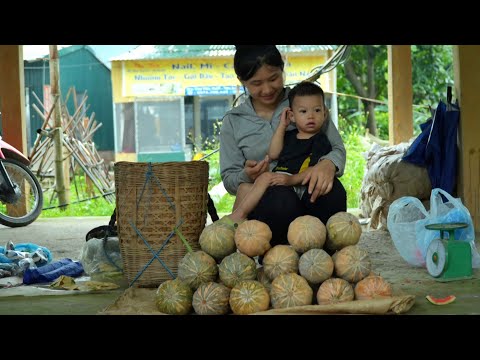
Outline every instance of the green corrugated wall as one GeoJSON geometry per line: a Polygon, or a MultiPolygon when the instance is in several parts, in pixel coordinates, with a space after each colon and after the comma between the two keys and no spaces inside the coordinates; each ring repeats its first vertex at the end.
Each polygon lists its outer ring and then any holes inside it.
{"type": "MultiPolygon", "coordinates": [[[[60,87],[64,101],[69,88],[74,86],[78,94],[83,94],[86,89],[88,98],[86,103],[88,107],[86,114],[90,117],[95,112],[94,120],[103,124],[94,134],[94,141],[98,151],[114,151],[113,116],[113,107],[111,77],[110,70],[102,62],[98,60],[86,46],[77,46],[69,51],[59,50],[60,80],[60,87]]],[[[42,110],[32,93],[33,91],[43,102],[43,85],[50,85],[49,64],[47,57],[46,61],[42,60],[24,63],[25,73],[25,85],[30,101],[30,146],[32,146],[36,138],[36,130],[41,127],[43,120],[32,107],[34,103],[42,110]]],[[[69,97],[68,104],[70,116],[74,114],[72,96],[69,97]]]]}

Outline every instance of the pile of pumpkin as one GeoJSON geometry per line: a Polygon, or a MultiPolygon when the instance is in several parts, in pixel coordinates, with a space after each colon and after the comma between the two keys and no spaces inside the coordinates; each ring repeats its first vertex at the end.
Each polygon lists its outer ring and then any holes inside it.
{"type": "Polygon", "coordinates": [[[325,226],[318,218],[309,215],[298,217],[289,225],[288,236],[289,245],[277,245],[271,248],[270,241],[273,235],[267,224],[256,220],[247,220],[240,224],[236,229],[220,220],[205,227],[199,238],[201,250],[187,253],[179,263],[177,279],[165,281],[158,287],[155,297],[156,305],[160,312],[170,314],[187,314],[194,310],[196,314],[206,315],[225,314],[231,311],[235,314],[249,314],[267,310],[271,307],[280,308],[309,305],[315,302],[320,305],[363,299],[370,299],[383,296],[391,296],[391,285],[381,277],[371,272],[371,263],[368,253],[357,245],[362,232],[361,225],[355,216],[347,212],[339,212],[331,217],[325,226]],[[254,257],[263,256],[263,266],[257,266],[254,257]]]}

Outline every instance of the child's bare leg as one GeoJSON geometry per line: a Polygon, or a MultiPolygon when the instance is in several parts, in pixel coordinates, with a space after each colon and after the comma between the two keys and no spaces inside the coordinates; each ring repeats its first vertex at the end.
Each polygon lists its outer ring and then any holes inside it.
{"type": "Polygon", "coordinates": [[[233,221],[238,222],[245,220],[250,212],[255,208],[267,189],[270,185],[271,173],[267,172],[260,175],[256,180],[254,184],[249,184],[245,183],[240,185],[237,193],[237,197],[234,206],[233,213],[229,216],[233,221]]]}
{"type": "Polygon", "coordinates": [[[235,212],[239,205],[242,203],[244,199],[253,187],[255,185],[252,183],[243,183],[239,185],[236,196],[232,211],[235,212]]]}

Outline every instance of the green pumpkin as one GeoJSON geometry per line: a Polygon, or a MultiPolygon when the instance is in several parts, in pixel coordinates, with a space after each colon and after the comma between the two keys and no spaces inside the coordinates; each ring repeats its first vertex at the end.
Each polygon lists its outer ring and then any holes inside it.
{"type": "Polygon", "coordinates": [[[256,279],[256,265],[254,260],[247,256],[240,253],[236,252],[228,256],[223,259],[219,266],[219,275],[221,282],[228,287],[233,288],[239,281],[244,280],[252,280],[256,279]]]}
{"type": "Polygon", "coordinates": [[[178,278],[186,283],[195,291],[201,284],[210,282],[216,280],[218,273],[218,267],[215,260],[208,254],[202,251],[196,251],[194,252],[190,252],[185,255],[179,263],[178,268],[178,278]]]}
{"type": "Polygon", "coordinates": [[[235,232],[234,228],[222,222],[217,221],[204,228],[199,239],[199,244],[202,250],[220,262],[225,257],[235,252],[236,248],[234,237],[235,232]]]}
{"type": "Polygon", "coordinates": [[[328,253],[322,249],[311,249],[306,252],[302,254],[299,260],[299,269],[300,275],[304,277],[306,280],[312,284],[319,284],[324,281],[328,279],[332,276],[334,269],[334,263],[332,259],[328,253]]]}
{"type": "Polygon", "coordinates": [[[223,315],[229,312],[229,303],[230,289],[224,285],[213,282],[211,282],[200,285],[193,295],[193,307],[196,313],[200,315],[223,315]]]}
{"type": "Polygon", "coordinates": [[[172,280],[168,280],[162,283],[158,288],[155,295],[155,302],[159,311],[166,314],[177,315],[186,315],[191,311],[192,307],[193,292],[189,285],[178,279],[172,280]]]}

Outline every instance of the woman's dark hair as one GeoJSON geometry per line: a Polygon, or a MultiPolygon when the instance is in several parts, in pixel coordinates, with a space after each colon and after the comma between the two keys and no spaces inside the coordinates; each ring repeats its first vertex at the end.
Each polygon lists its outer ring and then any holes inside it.
{"type": "Polygon", "coordinates": [[[236,74],[240,80],[245,81],[249,80],[250,78],[254,76],[258,69],[264,65],[268,65],[280,68],[283,72],[284,66],[284,62],[279,51],[275,45],[235,45],[236,50],[234,57],[234,69],[236,74]]]}
{"type": "Polygon", "coordinates": [[[305,81],[301,82],[291,89],[288,95],[289,103],[290,108],[293,103],[295,97],[300,96],[304,96],[321,95],[322,97],[323,104],[325,103],[324,92],[320,86],[316,84],[311,82],[305,81]]]}

